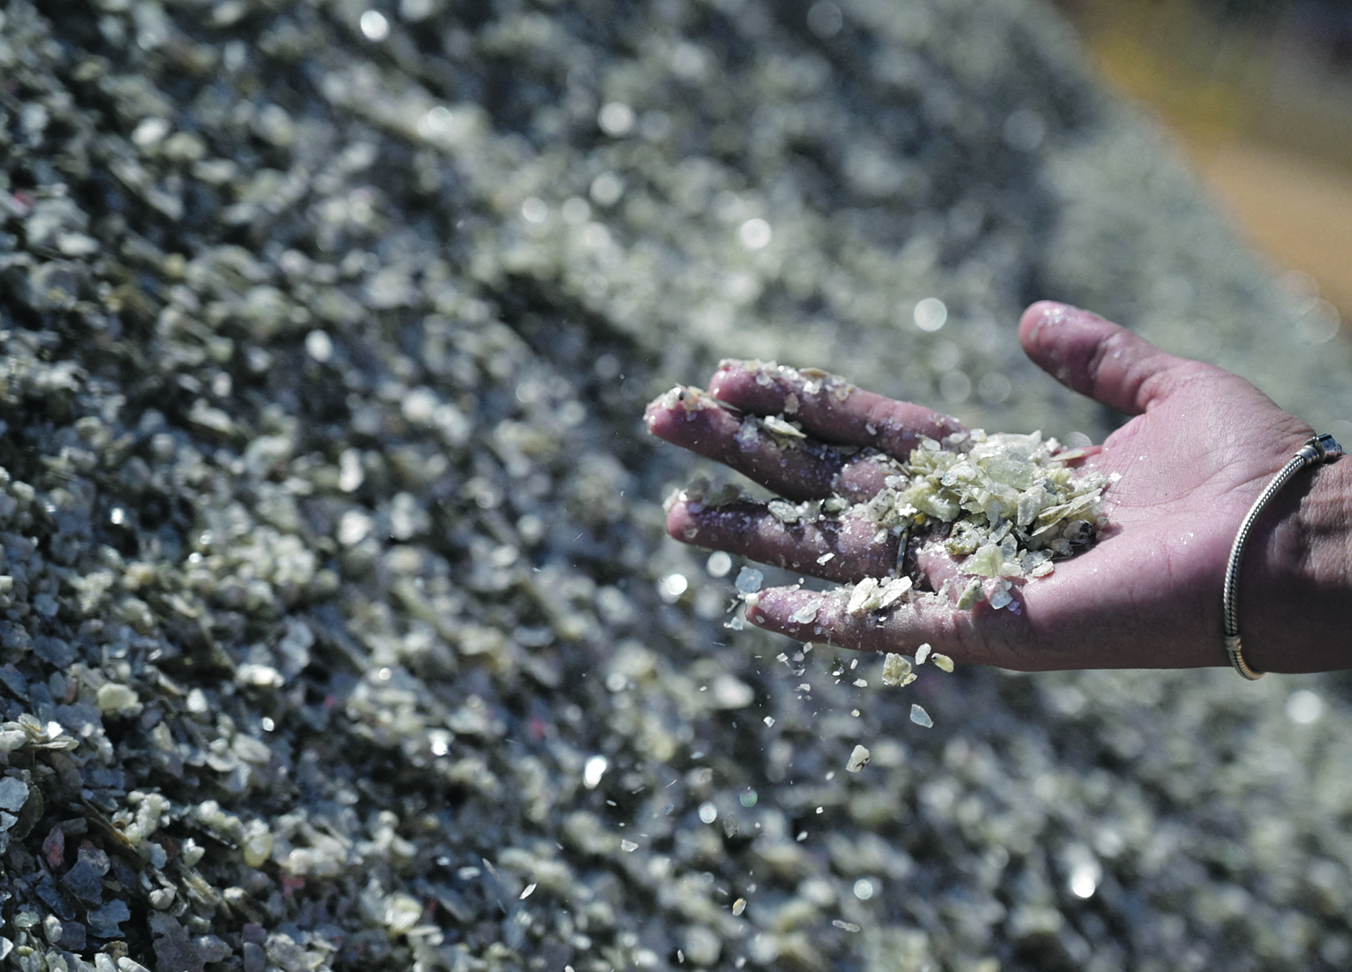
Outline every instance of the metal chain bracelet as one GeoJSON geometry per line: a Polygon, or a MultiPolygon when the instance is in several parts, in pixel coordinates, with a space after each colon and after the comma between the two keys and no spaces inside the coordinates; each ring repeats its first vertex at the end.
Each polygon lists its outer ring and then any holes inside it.
{"type": "Polygon", "coordinates": [[[1248,535],[1268,504],[1295,474],[1308,466],[1331,462],[1344,455],[1344,450],[1331,434],[1321,434],[1310,438],[1285,466],[1278,472],[1249,510],[1237,534],[1228,560],[1223,593],[1225,647],[1231,664],[1240,675],[1249,680],[1256,680],[1264,674],[1249,667],[1243,658],[1237,618],[1237,589],[1240,565],[1248,535]]]}

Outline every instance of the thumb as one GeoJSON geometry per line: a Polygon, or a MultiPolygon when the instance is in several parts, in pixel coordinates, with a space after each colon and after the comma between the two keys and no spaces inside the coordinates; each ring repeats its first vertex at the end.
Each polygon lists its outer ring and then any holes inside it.
{"type": "Polygon", "coordinates": [[[1020,322],[1020,340],[1028,357],[1070,389],[1132,416],[1144,412],[1154,403],[1167,397],[1183,382],[1210,370],[1209,366],[1166,353],[1139,336],[1088,311],[1045,300],[1028,307],[1020,322]]]}

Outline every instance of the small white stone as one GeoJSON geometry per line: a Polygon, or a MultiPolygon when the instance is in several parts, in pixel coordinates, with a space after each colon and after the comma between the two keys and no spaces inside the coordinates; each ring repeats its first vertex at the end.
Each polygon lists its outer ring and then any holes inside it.
{"type": "Polygon", "coordinates": [[[808,624],[815,621],[818,613],[819,605],[814,603],[802,606],[790,616],[789,620],[794,623],[799,624],[808,624]]]}
{"type": "Polygon", "coordinates": [[[874,598],[878,585],[877,579],[872,577],[864,577],[855,587],[847,606],[847,613],[855,615],[870,609],[870,603],[874,598]]]}
{"type": "Polygon", "coordinates": [[[889,652],[885,655],[881,677],[884,685],[893,686],[901,685],[906,677],[912,673],[912,663],[903,655],[889,652]]]}
{"type": "Polygon", "coordinates": [[[768,430],[778,435],[790,438],[806,438],[806,434],[802,430],[780,417],[771,415],[763,418],[762,422],[768,430]]]}
{"type": "Polygon", "coordinates": [[[96,696],[96,703],[101,712],[108,713],[137,711],[140,707],[139,699],[136,692],[130,687],[121,683],[107,682],[99,687],[96,696]]]}
{"type": "Polygon", "coordinates": [[[735,582],[736,589],[744,595],[749,595],[758,591],[762,585],[764,577],[763,572],[755,568],[744,566],[740,570],[735,582]]]}

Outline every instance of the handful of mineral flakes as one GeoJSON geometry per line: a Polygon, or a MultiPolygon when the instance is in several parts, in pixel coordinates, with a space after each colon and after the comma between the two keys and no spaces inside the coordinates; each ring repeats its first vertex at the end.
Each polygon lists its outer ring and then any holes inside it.
{"type": "MultiPolygon", "coordinates": [[[[1081,463],[1091,451],[1065,448],[1041,434],[990,434],[923,407],[882,397],[822,371],[752,361],[722,363],[709,393],[681,385],[650,403],[645,416],[652,433],[733,468],[777,496],[763,501],[732,487],[715,488],[701,481],[668,499],[668,528],[679,540],[737,552],[752,559],[849,585],[836,591],[848,616],[893,610],[927,592],[943,595],[965,610],[985,600],[994,609],[1022,610],[1011,589],[1024,579],[1050,575],[1058,560],[1093,542],[1106,525],[1101,500],[1109,479],[1081,463]]],[[[815,624],[820,602],[803,599],[786,621],[798,627],[815,624]]],[[[758,586],[738,586],[743,599],[756,599],[758,586]]]]}
{"type": "MultiPolygon", "coordinates": [[[[1101,497],[1108,480],[1097,472],[1076,471],[1070,464],[1084,455],[1084,450],[1062,450],[1056,440],[1035,432],[1028,434],[988,434],[979,429],[954,433],[941,441],[925,438],[864,507],[865,515],[876,525],[880,542],[890,533],[900,534],[899,558],[905,554],[908,539],[923,530],[958,561],[958,570],[966,579],[957,606],[969,607],[986,599],[996,610],[1012,604],[1011,582],[1017,578],[1046,576],[1054,570],[1054,562],[1091,543],[1107,522],[1101,510],[1101,497]]],[[[897,590],[909,580],[903,575],[889,579],[865,578],[855,586],[848,608],[852,614],[886,607],[907,592],[897,590]]]]}

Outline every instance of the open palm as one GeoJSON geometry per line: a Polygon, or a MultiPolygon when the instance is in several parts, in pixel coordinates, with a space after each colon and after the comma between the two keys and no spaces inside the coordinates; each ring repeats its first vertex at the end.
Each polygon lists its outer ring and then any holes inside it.
{"type": "MultiPolygon", "coordinates": [[[[942,582],[958,569],[937,543],[902,552],[927,591],[881,612],[852,614],[846,610],[848,594],[791,587],[763,590],[748,602],[747,618],[756,625],[803,639],[868,650],[910,652],[923,641],[958,660],[1024,670],[1130,667],[1191,667],[1224,664],[1220,594],[1227,556],[1241,520],[1266,483],[1312,433],[1308,426],[1284,412],[1245,380],[1212,366],[1175,357],[1093,314],[1047,302],[1026,311],[1019,331],[1028,356],[1067,386],[1134,417],[1083,458],[1081,466],[1113,477],[1102,502],[1110,524],[1094,546],[1058,564],[1051,575],[1017,582],[1014,602],[999,610],[985,603],[961,610],[942,582]]],[[[922,435],[938,439],[963,427],[957,420],[919,406],[884,398],[823,374],[743,362],[724,362],[706,393],[680,388],[654,401],[645,416],[653,434],[736,469],[793,502],[839,496],[860,504],[879,490],[892,467],[879,454],[905,460],[922,435]],[[790,417],[805,436],[788,444],[746,417],[790,417]]],[[[879,542],[872,522],[847,510],[827,520],[786,522],[763,504],[743,499],[716,504],[691,491],[678,495],[668,508],[668,529],[675,538],[838,582],[885,576],[898,564],[896,540],[879,542]]],[[[1241,617],[1247,645],[1284,644],[1301,635],[1300,622],[1282,608],[1309,594],[1310,534],[1298,513],[1307,481],[1281,497],[1252,537],[1240,590],[1242,604],[1262,605],[1241,617]]],[[[1254,655],[1251,665],[1281,670],[1342,666],[1341,652],[1329,659],[1313,647],[1301,655],[1254,655]]]]}

